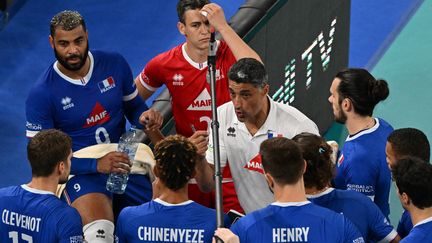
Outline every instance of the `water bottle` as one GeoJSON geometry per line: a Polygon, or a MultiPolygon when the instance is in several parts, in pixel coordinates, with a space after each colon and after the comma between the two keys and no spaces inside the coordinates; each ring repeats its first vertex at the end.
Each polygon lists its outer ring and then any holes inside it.
{"type": "MultiPolygon", "coordinates": [[[[135,154],[138,147],[140,137],[139,134],[139,130],[132,126],[129,131],[128,131],[121,136],[118,145],[117,151],[125,153],[128,155],[130,161],[133,162],[134,160],[135,154]]],[[[117,194],[123,194],[126,188],[128,179],[129,177],[127,173],[124,174],[120,173],[110,173],[106,185],[106,189],[111,192],[117,194]]]]}

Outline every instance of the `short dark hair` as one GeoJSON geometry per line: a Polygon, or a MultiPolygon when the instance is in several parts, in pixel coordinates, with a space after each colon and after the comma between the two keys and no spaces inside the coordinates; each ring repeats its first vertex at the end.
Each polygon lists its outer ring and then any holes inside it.
{"type": "Polygon", "coordinates": [[[179,2],[177,4],[177,12],[179,20],[181,23],[185,24],[185,19],[184,15],[186,11],[191,10],[199,9],[203,8],[203,6],[210,3],[210,1],[206,0],[179,0],[179,2]]]}
{"type": "Polygon", "coordinates": [[[317,135],[310,133],[303,132],[293,137],[293,141],[297,143],[301,149],[303,158],[307,161],[306,171],[304,175],[304,179],[305,187],[309,188],[314,187],[319,190],[324,188],[329,185],[331,180],[335,174],[335,167],[332,161],[331,162],[332,149],[323,138],[317,135]]]}
{"type": "Polygon", "coordinates": [[[58,163],[62,161],[66,161],[68,157],[71,152],[72,144],[72,140],[68,135],[61,131],[54,129],[50,129],[46,130],[43,130],[37,133],[34,137],[29,140],[27,147],[27,156],[31,166],[32,172],[33,177],[45,177],[51,175],[58,163]]]}
{"type": "Polygon", "coordinates": [[[388,137],[387,140],[391,145],[394,152],[397,158],[400,159],[406,156],[413,156],[418,157],[424,161],[429,162],[430,158],[430,145],[426,135],[421,131],[415,128],[402,128],[394,130],[388,137]]]}
{"type": "Polygon", "coordinates": [[[184,137],[180,135],[171,135],[156,144],[154,151],[154,154],[156,162],[155,166],[158,172],[159,179],[171,190],[176,191],[185,186],[192,177],[194,173],[197,156],[197,150],[194,144],[184,137]]]}
{"type": "Polygon", "coordinates": [[[337,73],[336,78],[339,78],[341,81],[337,89],[339,96],[339,105],[344,98],[349,98],[353,104],[354,110],[357,114],[364,116],[372,116],[373,111],[377,103],[387,98],[389,94],[389,90],[388,85],[386,81],[382,79],[375,79],[367,70],[358,68],[349,68],[341,71],[337,73]]]}
{"type": "Polygon", "coordinates": [[[68,10],[64,10],[64,11],[58,13],[51,19],[50,24],[50,33],[53,38],[57,27],[59,27],[66,31],[68,31],[72,30],[81,25],[82,26],[84,31],[86,31],[86,27],[84,19],[79,12],[75,11],[68,10]]]}
{"type": "Polygon", "coordinates": [[[264,141],[260,146],[260,153],[262,161],[262,165],[265,171],[271,175],[277,183],[282,184],[296,184],[303,174],[304,166],[304,161],[300,149],[297,144],[293,141],[287,138],[281,137],[276,137],[264,141]]]}
{"type": "Polygon", "coordinates": [[[401,196],[404,192],[408,195],[412,202],[417,208],[422,209],[432,207],[432,165],[423,161],[420,158],[408,156],[398,161],[392,170],[393,178],[398,188],[399,193],[401,196]]]}
{"type": "Polygon", "coordinates": [[[228,73],[228,78],[233,81],[237,83],[249,83],[257,87],[264,87],[268,82],[268,78],[267,73],[263,64],[257,60],[253,58],[243,58],[238,60],[235,64],[232,65],[228,73]]]}

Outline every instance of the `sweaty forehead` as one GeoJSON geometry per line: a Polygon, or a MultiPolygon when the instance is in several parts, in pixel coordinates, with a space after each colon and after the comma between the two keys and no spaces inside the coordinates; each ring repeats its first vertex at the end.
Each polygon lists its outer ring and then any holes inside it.
{"type": "Polygon", "coordinates": [[[71,30],[65,30],[61,27],[57,27],[55,32],[54,35],[54,39],[61,40],[69,40],[71,41],[82,36],[85,36],[85,32],[82,26],[79,26],[71,30]]]}
{"type": "Polygon", "coordinates": [[[236,92],[247,91],[253,91],[257,89],[255,86],[249,83],[238,83],[234,81],[230,80],[229,83],[229,88],[234,91],[236,92]]]}
{"type": "Polygon", "coordinates": [[[189,9],[191,10],[187,10],[184,14],[184,20],[186,24],[188,24],[194,22],[202,22],[206,21],[205,17],[201,15],[200,10],[201,9],[189,9]]]}

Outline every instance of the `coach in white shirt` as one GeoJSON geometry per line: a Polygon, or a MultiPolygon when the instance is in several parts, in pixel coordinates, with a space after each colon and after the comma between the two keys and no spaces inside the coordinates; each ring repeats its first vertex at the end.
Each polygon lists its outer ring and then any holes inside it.
{"type": "MultiPolygon", "coordinates": [[[[316,124],[295,108],[285,104],[275,102],[268,96],[269,88],[266,71],[262,63],[252,58],[243,58],[236,62],[231,68],[228,74],[229,80],[229,89],[231,101],[219,107],[217,111],[220,125],[219,130],[219,139],[221,167],[229,163],[240,203],[246,213],[262,208],[273,202],[273,196],[265,180],[259,154],[259,146],[266,139],[279,136],[290,138],[302,132],[319,133],[316,124]]],[[[205,155],[201,155],[197,167],[196,179],[200,189],[205,192],[209,191],[215,187],[214,174],[213,143],[210,135],[208,149],[205,155]]]]}

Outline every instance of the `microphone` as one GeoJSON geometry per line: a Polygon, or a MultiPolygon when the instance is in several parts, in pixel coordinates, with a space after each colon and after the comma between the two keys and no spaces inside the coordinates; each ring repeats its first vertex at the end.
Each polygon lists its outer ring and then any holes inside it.
{"type": "Polygon", "coordinates": [[[211,27],[210,32],[211,32],[209,44],[208,62],[208,65],[212,65],[215,66],[216,57],[217,43],[215,39],[215,32],[213,27],[211,27]]]}
{"type": "Polygon", "coordinates": [[[216,47],[217,47],[215,38],[215,34],[214,30],[211,30],[211,34],[209,44],[209,52],[208,56],[210,57],[211,56],[216,56],[216,47]]]}

